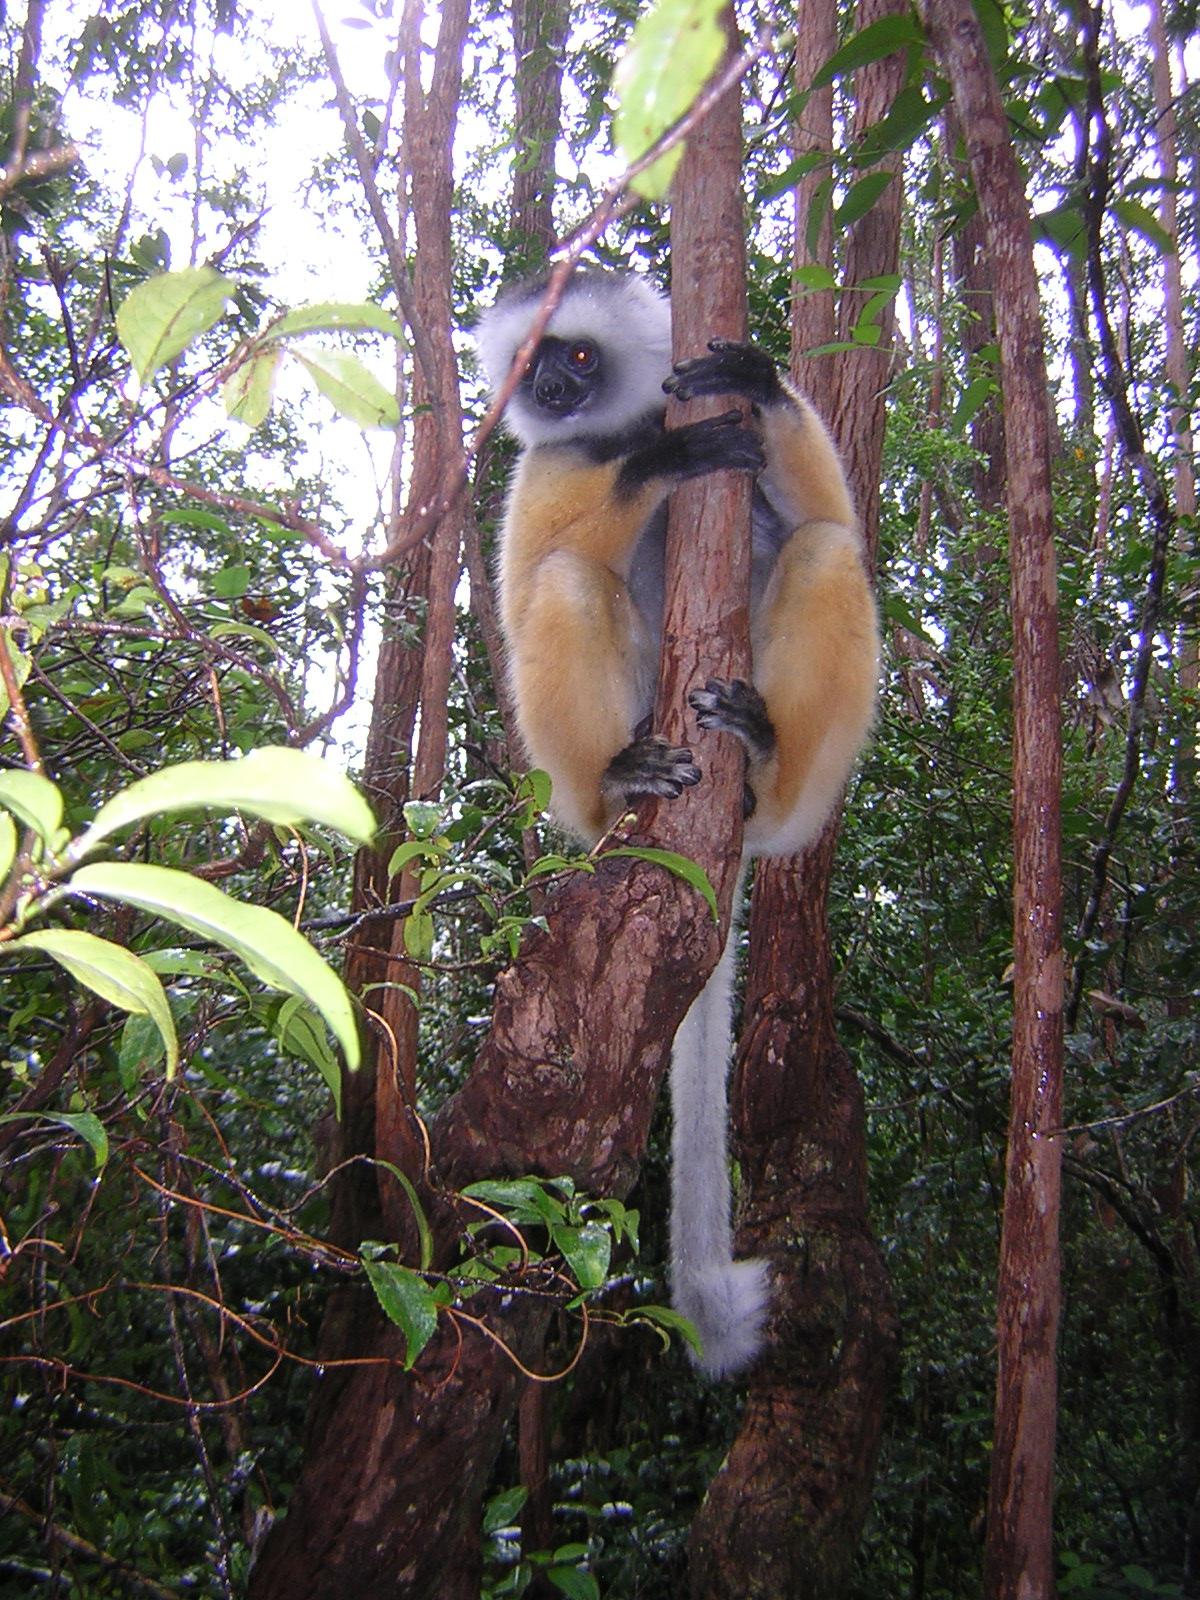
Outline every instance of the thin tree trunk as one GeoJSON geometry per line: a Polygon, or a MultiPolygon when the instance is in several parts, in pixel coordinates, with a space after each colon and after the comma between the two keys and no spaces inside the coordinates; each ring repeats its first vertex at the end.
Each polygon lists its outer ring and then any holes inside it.
{"type": "Polygon", "coordinates": [[[1046,376],[1028,205],[980,24],[967,0],[925,0],[926,25],[952,86],[987,231],[1005,403],[1014,656],[1014,1000],[1011,1108],[998,1292],[998,1378],[985,1562],[985,1591],[990,1600],[1050,1600],[1055,1592],[1052,1516],[1057,1395],[1057,1338],[1061,1300],[1059,1234],[1063,1051],[1063,962],[1061,917],[1059,664],[1046,376]]]}
{"type": "MultiPolygon", "coordinates": [[[[741,1048],[733,1090],[733,1125],[746,1196],[738,1252],[768,1256],[786,1268],[774,1274],[770,1349],[755,1367],[742,1427],[693,1527],[694,1594],[707,1600],[759,1597],[781,1600],[832,1600],[846,1589],[867,1506],[882,1427],[884,1398],[897,1340],[887,1277],[867,1220],[864,1110],[861,1089],[833,1031],[831,962],[825,910],[834,839],[833,828],[799,858],[759,862],[750,931],[750,959],[741,1048]]],[[[883,350],[841,361],[840,372],[827,361],[810,361],[803,372],[815,403],[832,422],[869,527],[875,527],[884,419],[882,394],[890,364],[890,323],[885,320],[883,350]],[[836,371],[842,382],[832,396],[829,379],[836,371]]],[[[846,282],[895,271],[898,250],[899,184],[891,184],[881,204],[858,224],[846,244],[846,282]]],[[[856,82],[859,132],[884,115],[903,79],[903,56],[865,68],[856,82]]],[[[798,367],[804,349],[824,339],[830,310],[815,297],[795,312],[798,367]]],[[[845,322],[858,313],[847,294],[839,314],[845,322]]],[[[862,25],[881,14],[878,7],[859,13],[862,25]]]]}

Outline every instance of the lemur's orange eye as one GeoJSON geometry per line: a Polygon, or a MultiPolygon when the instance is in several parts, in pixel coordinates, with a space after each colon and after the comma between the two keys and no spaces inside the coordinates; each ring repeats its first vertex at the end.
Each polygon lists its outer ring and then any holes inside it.
{"type": "Polygon", "coordinates": [[[570,363],[579,370],[585,372],[589,370],[595,365],[597,358],[597,353],[594,345],[584,340],[571,347],[569,354],[570,363]]]}

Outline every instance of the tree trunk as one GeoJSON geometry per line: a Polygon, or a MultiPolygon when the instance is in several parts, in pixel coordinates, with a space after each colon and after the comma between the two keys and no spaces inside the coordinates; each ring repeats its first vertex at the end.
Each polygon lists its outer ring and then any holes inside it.
{"type": "Polygon", "coordinates": [[[1014,1002],[1011,1107],[998,1291],[998,1377],[985,1565],[985,1591],[991,1600],[1049,1600],[1055,1594],[1052,1509],[1057,1393],[1057,1337],[1061,1299],[1059,1240],[1061,1149],[1063,1042],[1063,961],[1061,919],[1059,665],[1046,377],[1028,205],[980,24],[967,0],[925,0],[927,27],[951,83],[984,219],[992,268],[1005,412],[1014,657],[1014,1002]]]}
{"type": "MultiPolygon", "coordinates": [[[[833,1031],[831,965],[825,911],[834,829],[800,857],[759,863],[750,932],[750,958],[742,1042],[733,1094],[733,1123],[745,1197],[738,1253],[765,1255],[774,1262],[770,1349],[755,1367],[742,1427],[693,1527],[693,1594],[706,1600],[772,1596],[772,1600],[831,1600],[846,1589],[869,1498],[897,1334],[887,1278],[867,1220],[864,1110],[861,1089],[833,1031]]],[[[832,422],[873,547],[884,420],[882,394],[891,360],[889,324],[880,350],[842,359],[838,397],[828,396],[829,363],[809,362],[805,374],[816,405],[832,422]]],[[[900,185],[893,183],[876,209],[859,222],[847,244],[845,277],[850,284],[897,268],[900,185]]],[[[865,68],[856,84],[860,133],[884,115],[903,79],[903,56],[865,68]]],[[[795,312],[796,365],[804,349],[826,336],[820,318],[830,310],[815,297],[795,312]]],[[[844,321],[856,314],[848,294],[840,312],[844,321]]],[[[881,12],[862,10],[862,25],[881,12]]]]}

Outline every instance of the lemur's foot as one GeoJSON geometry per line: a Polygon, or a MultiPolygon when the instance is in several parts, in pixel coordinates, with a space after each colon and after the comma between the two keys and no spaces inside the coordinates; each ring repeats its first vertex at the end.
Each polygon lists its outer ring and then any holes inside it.
{"type": "Polygon", "coordinates": [[[776,734],[762,696],[754,686],[740,679],[730,680],[710,678],[703,689],[693,689],[688,696],[688,703],[696,713],[701,727],[730,733],[742,741],[753,763],[768,759],[776,747],[776,734]]]}
{"type": "Polygon", "coordinates": [[[633,740],[611,760],[602,778],[603,789],[610,795],[627,801],[650,795],[676,799],[684,788],[698,784],[701,775],[689,749],[671,746],[661,736],[649,735],[633,740]]]}

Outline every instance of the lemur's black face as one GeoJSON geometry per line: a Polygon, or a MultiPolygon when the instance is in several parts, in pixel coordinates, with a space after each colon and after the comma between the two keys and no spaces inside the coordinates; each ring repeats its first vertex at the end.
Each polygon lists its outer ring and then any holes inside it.
{"type": "Polygon", "coordinates": [[[520,385],[524,396],[537,410],[552,418],[569,418],[593,401],[602,389],[604,380],[599,347],[588,339],[564,339],[551,335],[542,340],[520,385]]]}

